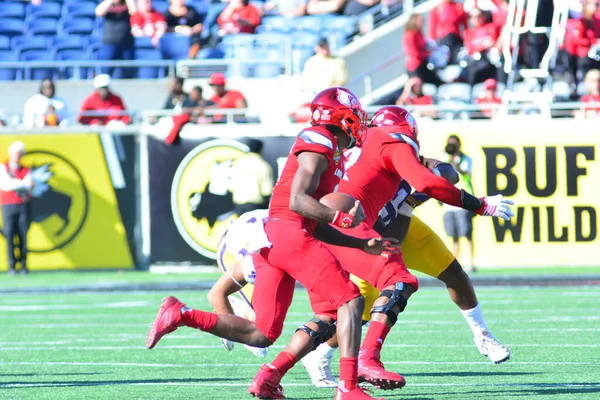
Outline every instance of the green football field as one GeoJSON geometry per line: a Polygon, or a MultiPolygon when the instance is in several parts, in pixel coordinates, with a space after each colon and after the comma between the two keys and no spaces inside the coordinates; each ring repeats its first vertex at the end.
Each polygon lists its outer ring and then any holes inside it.
{"type": "MultiPolygon", "coordinates": [[[[298,290],[282,336],[269,352],[266,359],[257,359],[240,345],[230,353],[221,348],[218,339],[201,332],[183,328],[164,338],[153,351],[144,348],[147,331],[166,292],[139,292],[40,294],[0,294],[0,399],[34,400],[51,399],[247,399],[246,388],[263,361],[271,361],[297,327],[311,317],[305,292],[298,290]]],[[[574,286],[570,287],[479,287],[478,292],[489,325],[495,335],[512,349],[512,359],[506,363],[496,366],[479,354],[473,344],[470,330],[443,288],[426,287],[416,294],[392,331],[384,348],[383,360],[388,368],[404,374],[408,383],[404,389],[392,392],[374,391],[375,395],[390,399],[432,400],[437,399],[600,399],[600,287],[574,286]]],[[[287,397],[293,399],[333,399],[333,389],[313,389],[302,366],[298,364],[284,379],[283,384],[287,397]]],[[[206,292],[172,292],[191,306],[208,309],[206,292]]]]}

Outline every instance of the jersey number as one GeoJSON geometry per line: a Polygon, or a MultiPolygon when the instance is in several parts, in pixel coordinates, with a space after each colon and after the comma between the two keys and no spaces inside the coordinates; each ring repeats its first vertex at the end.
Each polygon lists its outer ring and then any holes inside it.
{"type": "Polygon", "coordinates": [[[362,153],[362,152],[361,148],[357,147],[351,149],[346,151],[344,155],[345,157],[345,164],[344,162],[345,172],[343,178],[343,179],[347,181],[349,180],[348,173],[349,169],[357,162],[360,157],[362,153]]]}

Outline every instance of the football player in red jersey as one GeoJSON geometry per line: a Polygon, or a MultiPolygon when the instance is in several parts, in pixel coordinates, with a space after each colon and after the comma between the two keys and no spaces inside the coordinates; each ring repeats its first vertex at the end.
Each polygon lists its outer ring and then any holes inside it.
{"type": "Polygon", "coordinates": [[[161,337],[183,325],[202,330],[223,338],[257,347],[269,347],[281,334],[285,316],[292,300],[296,279],[307,289],[315,317],[301,328],[290,343],[271,365],[263,365],[247,391],[258,398],[285,399],[279,380],[302,356],[333,335],[337,324],[340,346],[340,383],[336,391],[336,400],[351,400],[372,399],[357,386],[358,352],[361,334],[361,316],[365,302],[358,289],[328,249],[312,235],[320,222],[319,238],[332,244],[351,247],[373,254],[398,251],[397,240],[380,239],[379,235],[373,238],[358,238],[347,236],[332,227],[349,228],[357,226],[364,218],[358,201],[348,214],[328,208],[317,200],[335,189],[344,173],[341,151],[359,142],[366,123],[366,114],[355,96],[344,88],[329,88],[318,94],[311,104],[312,126],[302,131],[298,136],[271,199],[269,219],[265,225],[265,231],[271,244],[253,257],[257,274],[253,302],[256,312],[255,323],[236,316],[223,315],[191,309],[172,296],[164,300],[149,333],[146,347],[153,348],[161,337]]]}
{"type": "MultiPolygon", "coordinates": [[[[373,228],[381,210],[396,194],[403,179],[418,191],[443,202],[470,210],[478,214],[508,219],[514,215],[508,206],[512,201],[504,199],[500,196],[477,198],[464,191],[459,190],[445,179],[437,175],[420,162],[416,121],[409,112],[400,107],[385,107],[375,114],[373,122],[376,126],[369,129],[363,136],[363,147],[353,150],[347,164],[347,174],[340,183],[339,191],[350,195],[361,202],[365,211],[365,220],[351,231],[353,236],[362,237],[378,236],[373,228]]],[[[410,296],[417,288],[411,280],[412,275],[408,272],[400,255],[393,255],[388,258],[380,257],[377,264],[372,263],[374,258],[350,249],[327,245],[329,249],[340,262],[345,270],[375,286],[381,292],[371,311],[371,321],[359,354],[359,378],[383,389],[393,389],[404,385],[404,379],[399,375],[385,370],[380,360],[380,351],[387,335],[397,320],[398,314],[403,311],[410,296]]]]}

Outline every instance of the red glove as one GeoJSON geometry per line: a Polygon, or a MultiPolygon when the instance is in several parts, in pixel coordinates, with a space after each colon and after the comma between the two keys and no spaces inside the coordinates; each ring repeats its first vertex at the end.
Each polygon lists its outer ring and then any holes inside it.
{"type": "Polygon", "coordinates": [[[333,225],[343,228],[349,228],[352,226],[354,217],[350,214],[342,212],[338,210],[336,213],[334,218],[332,222],[333,225]]]}

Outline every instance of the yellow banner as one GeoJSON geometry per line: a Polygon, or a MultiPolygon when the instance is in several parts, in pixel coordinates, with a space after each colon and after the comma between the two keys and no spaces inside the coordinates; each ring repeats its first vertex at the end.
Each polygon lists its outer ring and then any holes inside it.
{"type": "MultiPolygon", "coordinates": [[[[481,267],[568,266],[600,265],[598,222],[600,211],[600,139],[597,121],[560,120],[542,121],[535,119],[518,120],[447,123],[420,123],[421,152],[424,156],[447,160],[444,151],[448,135],[455,133],[461,138],[463,152],[473,158],[473,187],[477,196],[503,194],[516,202],[514,209],[517,215],[509,224],[487,217],[475,217],[473,239],[475,249],[474,265],[481,267]]],[[[418,209],[418,215],[451,244],[443,231],[443,209],[436,201],[431,200],[418,209]]],[[[462,244],[460,259],[468,258],[468,247],[462,244]]]]}
{"type": "MultiPolygon", "coordinates": [[[[27,153],[23,158],[23,164],[31,168],[35,183],[33,200],[31,206],[31,224],[28,234],[28,267],[33,270],[101,268],[132,268],[133,263],[124,226],[98,134],[42,134],[36,135],[0,135],[0,156],[5,163],[8,148],[12,142],[19,140],[25,143],[27,153]]],[[[0,269],[7,269],[6,240],[2,240],[0,247],[0,269]]]]}

